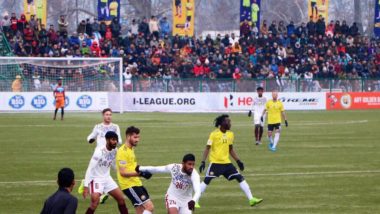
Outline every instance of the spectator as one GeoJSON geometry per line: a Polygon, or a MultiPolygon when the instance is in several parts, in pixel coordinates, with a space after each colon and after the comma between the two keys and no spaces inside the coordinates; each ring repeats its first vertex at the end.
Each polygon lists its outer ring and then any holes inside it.
{"type": "Polygon", "coordinates": [[[160,20],[160,24],[159,27],[160,25],[161,34],[161,38],[166,37],[164,36],[169,35],[170,31],[170,25],[166,17],[164,17],[160,20]]]}
{"type": "Polygon", "coordinates": [[[241,23],[240,27],[240,31],[244,37],[248,37],[251,32],[251,27],[248,21],[248,20],[245,19],[243,23],[241,23]]]}
{"type": "Polygon", "coordinates": [[[110,26],[111,28],[113,38],[118,38],[120,34],[121,27],[118,21],[117,17],[113,18],[113,19],[110,26]]]}
{"type": "Polygon", "coordinates": [[[131,34],[135,36],[138,35],[138,31],[139,33],[138,28],[138,24],[135,19],[132,20],[131,29],[131,34]]]}
{"type": "Polygon", "coordinates": [[[86,32],[86,21],[84,20],[82,20],[79,24],[77,28],[77,33],[80,34],[85,34],[86,32]]]}
{"type": "Polygon", "coordinates": [[[10,27],[11,29],[13,34],[11,35],[15,36],[17,32],[17,28],[18,30],[17,26],[18,20],[15,13],[12,13],[10,21],[10,24],[11,22],[10,27]]]}
{"type": "Polygon", "coordinates": [[[88,36],[89,36],[93,35],[93,32],[92,25],[89,18],[86,19],[86,24],[85,31],[88,36]]]}
{"type": "Polygon", "coordinates": [[[150,33],[149,28],[149,24],[147,23],[147,19],[144,17],[142,22],[139,25],[139,30],[138,28],[139,33],[140,33],[145,37],[147,37],[150,33]]]}
{"type": "Polygon", "coordinates": [[[21,92],[22,90],[22,80],[20,75],[17,75],[15,80],[12,83],[12,92],[21,92]]]}
{"type": "Polygon", "coordinates": [[[307,33],[310,37],[310,35],[315,35],[316,31],[316,23],[314,21],[312,16],[311,15],[309,22],[308,21],[306,28],[307,26],[307,33]]]}
{"type": "Polygon", "coordinates": [[[357,24],[355,21],[353,24],[349,29],[349,35],[352,35],[350,36],[355,37],[359,35],[359,27],[358,29],[357,24]]]}
{"type": "Polygon", "coordinates": [[[17,30],[21,33],[25,32],[24,31],[24,29],[28,23],[26,19],[26,17],[23,13],[20,18],[17,22],[17,30]]]}
{"type": "Polygon", "coordinates": [[[290,36],[293,34],[295,34],[295,26],[293,21],[292,20],[288,26],[287,24],[287,35],[290,36]]]}
{"type": "Polygon", "coordinates": [[[157,19],[155,16],[152,16],[149,22],[149,33],[150,31],[157,40],[159,37],[159,27],[157,19]]]}
{"type": "Polygon", "coordinates": [[[318,20],[316,24],[316,31],[318,35],[323,35],[321,36],[325,35],[326,30],[324,29],[326,29],[326,25],[323,17],[320,15],[318,20]]]}
{"type": "Polygon", "coordinates": [[[59,189],[45,201],[41,214],[75,214],[76,212],[78,201],[75,197],[70,194],[72,191],[75,184],[74,173],[72,169],[68,168],[62,168],[58,173],[58,181],[59,189]]]}

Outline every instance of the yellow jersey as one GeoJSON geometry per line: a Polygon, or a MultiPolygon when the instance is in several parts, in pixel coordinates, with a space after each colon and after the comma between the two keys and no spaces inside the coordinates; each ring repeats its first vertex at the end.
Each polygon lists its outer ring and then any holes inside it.
{"type": "Polygon", "coordinates": [[[207,145],[211,146],[209,155],[209,159],[210,163],[226,164],[231,162],[229,158],[229,146],[234,144],[233,143],[234,139],[234,135],[232,131],[226,131],[226,133],[221,132],[220,129],[217,129],[211,133],[208,140],[207,145]]]}
{"type": "Polygon", "coordinates": [[[119,6],[117,2],[115,1],[113,2],[111,2],[109,6],[109,8],[111,16],[117,17],[118,13],[118,8],[119,6]]]}
{"type": "Polygon", "coordinates": [[[123,167],[128,172],[134,172],[137,165],[137,162],[136,157],[133,149],[129,148],[124,144],[118,149],[116,157],[117,174],[119,185],[122,190],[130,188],[136,186],[142,186],[142,183],[139,177],[125,177],[121,176],[119,171],[119,167],[123,167]]]}
{"type": "Polygon", "coordinates": [[[186,4],[187,14],[186,12],[187,16],[192,16],[193,14],[192,7],[192,3],[188,3],[186,4]]]}
{"type": "Polygon", "coordinates": [[[265,108],[267,112],[268,116],[268,124],[276,124],[281,123],[282,119],[281,113],[284,111],[284,107],[282,102],[278,100],[275,102],[272,100],[271,100],[266,103],[265,108]]]}

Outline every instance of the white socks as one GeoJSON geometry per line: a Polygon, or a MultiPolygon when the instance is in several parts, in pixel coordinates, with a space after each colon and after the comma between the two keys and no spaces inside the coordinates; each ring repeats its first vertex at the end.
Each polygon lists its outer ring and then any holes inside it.
{"type": "Polygon", "coordinates": [[[205,189],[206,191],[207,186],[203,181],[200,186],[201,188],[201,193],[204,193],[205,189]]]}
{"type": "Polygon", "coordinates": [[[143,214],[151,214],[153,213],[147,210],[145,210],[144,209],[143,214]]]}
{"type": "Polygon", "coordinates": [[[268,135],[268,139],[271,144],[273,144],[273,140],[272,136],[269,137],[268,135]]]}
{"type": "Polygon", "coordinates": [[[243,191],[247,197],[249,201],[250,200],[253,198],[253,197],[249,186],[247,182],[245,180],[239,183],[240,187],[243,191]]]}
{"type": "Polygon", "coordinates": [[[280,135],[280,133],[275,133],[274,141],[273,148],[277,148],[276,147],[279,141],[280,135]]]}

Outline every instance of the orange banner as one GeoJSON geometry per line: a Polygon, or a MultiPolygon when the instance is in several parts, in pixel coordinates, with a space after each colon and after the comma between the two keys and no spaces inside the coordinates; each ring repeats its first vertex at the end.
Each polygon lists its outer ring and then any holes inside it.
{"type": "Polygon", "coordinates": [[[308,0],[308,13],[309,17],[312,17],[314,21],[318,21],[320,14],[323,18],[324,17],[326,25],[328,22],[328,16],[329,0],[308,0]]]}
{"type": "Polygon", "coordinates": [[[346,93],[326,93],[326,109],[329,110],[334,110],[357,109],[380,109],[380,92],[350,92],[346,93]]]}

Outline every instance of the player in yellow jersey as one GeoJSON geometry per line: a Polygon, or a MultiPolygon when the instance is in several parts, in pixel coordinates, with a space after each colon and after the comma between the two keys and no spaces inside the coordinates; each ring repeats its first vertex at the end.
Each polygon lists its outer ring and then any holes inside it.
{"type": "Polygon", "coordinates": [[[187,0],[186,7],[186,18],[185,27],[185,31],[187,34],[190,30],[191,25],[191,21],[193,13],[193,6],[191,2],[189,1],[191,0],[187,0]]]}
{"type": "Polygon", "coordinates": [[[118,150],[116,157],[117,174],[119,185],[124,193],[130,200],[135,208],[137,214],[152,214],[154,207],[152,202],[147,191],[143,186],[141,181],[139,177],[143,177],[148,179],[153,175],[148,172],[136,172],[137,162],[135,154],[134,149],[139,142],[140,135],[140,130],[133,126],[127,128],[126,133],[126,142],[118,150]]]}
{"type": "MultiPolygon", "coordinates": [[[[265,108],[262,115],[265,115],[266,111],[267,112],[268,118],[268,138],[270,142],[269,147],[270,150],[274,152],[275,151],[280,138],[281,126],[282,118],[284,119],[286,127],[288,127],[288,124],[283,104],[279,99],[278,101],[278,92],[273,90],[272,95],[272,100],[270,100],[266,103],[265,108]],[[272,135],[273,131],[275,131],[275,135],[273,140],[272,135]]],[[[263,121],[264,120],[263,116],[261,116],[261,120],[263,121]]]]}
{"type": "Polygon", "coordinates": [[[210,134],[205,151],[204,152],[202,162],[199,168],[200,174],[205,168],[205,161],[209,155],[210,163],[204,180],[201,184],[201,192],[203,193],[206,189],[209,184],[210,184],[211,180],[222,175],[229,181],[236,179],[239,183],[240,187],[247,197],[251,206],[255,206],[264,200],[257,198],[253,197],[250,188],[248,184],[240,173],[231,162],[229,156],[231,155],[238,165],[240,170],[243,171],[244,169],[244,164],[240,160],[233,148],[234,138],[234,133],[230,131],[231,125],[231,121],[228,115],[221,115],[215,119],[215,126],[217,129],[210,134]]]}

